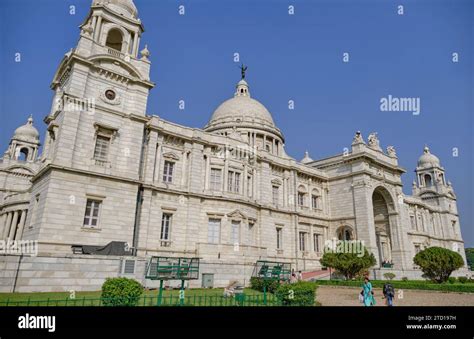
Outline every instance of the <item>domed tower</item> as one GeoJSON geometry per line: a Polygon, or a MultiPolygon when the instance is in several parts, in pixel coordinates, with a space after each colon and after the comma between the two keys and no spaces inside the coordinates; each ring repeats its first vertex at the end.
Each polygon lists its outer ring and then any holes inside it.
{"type": "Polygon", "coordinates": [[[418,161],[417,167],[415,171],[417,176],[418,188],[422,190],[426,190],[437,191],[438,188],[442,186],[446,186],[446,181],[443,167],[441,167],[439,158],[432,154],[430,152],[429,148],[425,145],[424,152],[420,157],[418,161]]]}
{"type": "Polygon", "coordinates": [[[17,160],[29,162],[33,162],[36,160],[40,143],[39,139],[40,137],[38,130],[33,126],[33,119],[31,115],[27,121],[27,123],[17,128],[14,133],[4,157],[11,160],[17,160]]]}
{"type": "Polygon", "coordinates": [[[270,113],[264,105],[251,97],[248,83],[244,78],[245,76],[243,72],[242,79],[236,84],[236,90],[233,97],[223,102],[214,112],[209,122],[204,128],[205,131],[242,139],[251,147],[268,152],[274,155],[283,156],[284,152],[283,148],[284,144],[284,138],[282,133],[276,126],[270,113]]]}

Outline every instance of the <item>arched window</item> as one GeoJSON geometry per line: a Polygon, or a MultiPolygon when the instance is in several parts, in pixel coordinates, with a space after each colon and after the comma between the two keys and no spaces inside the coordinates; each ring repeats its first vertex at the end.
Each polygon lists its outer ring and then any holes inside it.
{"type": "Polygon", "coordinates": [[[429,187],[432,186],[432,179],[430,175],[428,174],[426,174],[424,175],[425,187],[429,187]]]}
{"type": "Polygon", "coordinates": [[[27,161],[28,160],[28,156],[29,152],[28,148],[22,148],[19,153],[17,160],[23,161],[27,161]]]}
{"type": "Polygon", "coordinates": [[[344,226],[342,227],[341,227],[337,230],[337,234],[338,240],[345,241],[349,240],[353,240],[353,235],[352,230],[350,227],[344,226]]]}
{"type": "Polygon", "coordinates": [[[108,34],[106,42],[106,46],[114,49],[118,51],[122,51],[122,39],[123,41],[122,33],[117,29],[111,29],[108,33],[108,34]]]}

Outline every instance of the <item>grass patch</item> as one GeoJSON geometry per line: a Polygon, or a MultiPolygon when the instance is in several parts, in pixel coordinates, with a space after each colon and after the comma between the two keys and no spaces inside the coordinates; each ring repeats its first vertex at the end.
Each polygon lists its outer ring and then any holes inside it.
{"type": "MultiPolygon", "coordinates": [[[[474,293],[474,283],[469,282],[463,283],[444,283],[440,284],[434,283],[428,281],[410,280],[407,281],[395,280],[390,281],[394,288],[399,289],[409,289],[428,290],[448,292],[453,292],[474,293]]],[[[313,282],[317,285],[341,286],[360,287],[363,285],[363,281],[347,280],[317,280],[313,282]]],[[[386,280],[371,280],[372,286],[375,288],[382,288],[386,280]]]]}
{"type": "MultiPolygon", "coordinates": [[[[68,292],[45,292],[23,293],[0,293],[0,307],[3,306],[102,306],[101,299],[101,291],[87,291],[83,292],[76,292],[74,297],[68,292]]],[[[224,289],[219,288],[213,289],[202,289],[186,289],[184,303],[191,306],[236,306],[236,302],[234,298],[224,298],[223,293],[224,289]]],[[[259,305],[263,302],[263,293],[248,288],[244,289],[245,301],[243,304],[248,306],[259,305]]],[[[145,290],[139,300],[138,306],[155,306],[157,302],[158,290],[145,290]]],[[[179,304],[180,290],[163,290],[163,305],[175,305],[179,304]]],[[[269,302],[273,301],[274,297],[271,293],[267,293],[269,302]]]]}

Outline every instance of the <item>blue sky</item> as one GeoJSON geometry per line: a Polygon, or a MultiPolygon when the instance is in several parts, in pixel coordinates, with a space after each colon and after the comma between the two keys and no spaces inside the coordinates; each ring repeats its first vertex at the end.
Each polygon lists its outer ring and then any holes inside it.
{"type": "MultiPolygon", "coordinates": [[[[134,0],[146,30],[142,38],[142,47],[147,42],[152,62],[151,78],[156,84],[149,97],[148,112],[187,126],[203,127],[218,104],[232,95],[240,74],[232,55],[237,52],[249,67],[247,78],[252,96],[266,105],[286,137],[286,152],[300,160],[307,149],[314,159],[341,153],[344,147],[349,147],[355,131],[361,130],[365,138],[371,131],[377,131],[383,148],[389,145],[396,146],[400,165],[408,171],[403,177],[406,193],[411,193],[411,183],[414,178],[413,170],[425,144],[439,157],[457,194],[463,235],[467,245],[474,246],[473,215],[473,87],[473,45],[474,1],[465,0],[397,1],[381,0],[281,1],[213,0],[206,1],[134,0]],[[421,114],[416,116],[409,112],[380,112],[380,98],[389,96],[421,98],[421,114]],[[186,15],[178,15],[178,4],[185,5],[186,15]],[[186,110],[178,110],[178,102],[185,99],[186,110]],[[288,110],[288,100],[295,100],[295,110],[288,110]],[[288,15],[288,5],[295,6],[295,15],[288,15]],[[459,62],[452,63],[453,52],[459,53],[459,62]],[[397,15],[397,7],[404,5],[404,15],[397,15]],[[349,53],[349,63],[343,63],[344,52],[349,53]],[[453,147],[459,148],[459,156],[453,157],[453,147]]],[[[0,152],[4,151],[15,128],[24,123],[30,114],[34,115],[36,125],[44,135],[43,119],[49,112],[52,96],[49,86],[58,65],[64,54],[77,43],[79,32],[78,26],[86,16],[91,0],[0,0],[0,152]],[[18,51],[23,59],[17,64],[13,58],[18,51]],[[71,4],[77,7],[75,15],[69,13],[71,4]]]]}

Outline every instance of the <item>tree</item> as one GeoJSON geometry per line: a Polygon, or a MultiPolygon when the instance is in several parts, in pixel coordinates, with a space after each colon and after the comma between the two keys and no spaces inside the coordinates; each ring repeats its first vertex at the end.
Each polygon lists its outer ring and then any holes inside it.
{"type": "Polygon", "coordinates": [[[462,267],[464,263],[462,256],[458,253],[441,247],[431,247],[419,252],[414,258],[414,263],[422,269],[424,276],[437,283],[442,283],[447,281],[452,272],[462,267]]]}
{"type": "Polygon", "coordinates": [[[348,279],[352,279],[376,264],[376,260],[373,254],[368,252],[368,250],[364,248],[364,253],[362,256],[357,253],[348,253],[340,252],[326,251],[321,259],[321,264],[324,266],[333,268],[342,274],[348,279]]]}

